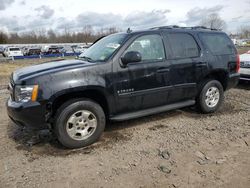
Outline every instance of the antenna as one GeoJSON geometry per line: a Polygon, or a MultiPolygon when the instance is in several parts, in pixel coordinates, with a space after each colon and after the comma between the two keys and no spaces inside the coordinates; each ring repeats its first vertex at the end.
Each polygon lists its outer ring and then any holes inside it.
{"type": "Polygon", "coordinates": [[[132,31],[129,27],[127,30],[127,33],[131,33],[132,31]]]}

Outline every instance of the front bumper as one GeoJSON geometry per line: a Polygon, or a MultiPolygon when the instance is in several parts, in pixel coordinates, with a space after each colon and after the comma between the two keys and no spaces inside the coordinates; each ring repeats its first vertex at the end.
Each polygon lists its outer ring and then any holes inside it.
{"type": "Polygon", "coordinates": [[[35,129],[41,129],[48,128],[47,124],[45,120],[45,108],[38,102],[37,102],[18,103],[9,98],[7,102],[6,103],[7,108],[7,112],[11,120],[15,123],[21,126],[24,126],[29,127],[35,129]]]}
{"type": "Polygon", "coordinates": [[[245,80],[250,81],[250,68],[240,68],[240,80],[245,80]]]}

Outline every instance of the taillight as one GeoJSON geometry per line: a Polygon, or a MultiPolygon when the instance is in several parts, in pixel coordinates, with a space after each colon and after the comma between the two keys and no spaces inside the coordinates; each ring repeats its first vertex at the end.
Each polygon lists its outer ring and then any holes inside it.
{"type": "Polygon", "coordinates": [[[239,54],[237,54],[236,67],[236,71],[238,74],[240,67],[240,58],[239,54]]]}

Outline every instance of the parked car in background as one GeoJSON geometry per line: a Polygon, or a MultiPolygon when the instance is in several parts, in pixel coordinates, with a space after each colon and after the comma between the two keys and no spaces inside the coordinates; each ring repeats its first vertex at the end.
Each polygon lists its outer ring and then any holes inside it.
{"type": "Polygon", "coordinates": [[[5,57],[10,57],[23,56],[23,53],[19,47],[9,47],[5,48],[5,49],[4,53],[5,57]]]}
{"type": "Polygon", "coordinates": [[[42,49],[42,53],[46,55],[49,54],[60,54],[61,52],[60,53],[60,48],[57,46],[44,46],[42,49]]]}
{"type": "Polygon", "coordinates": [[[245,80],[250,81],[250,51],[246,52],[248,53],[242,54],[240,56],[240,80],[245,80]]]}
{"type": "Polygon", "coordinates": [[[0,47],[0,55],[3,55],[4,51],[4,47],[0,47]]]}
{"type": "Polygon", "coordinates": [[[64,46],[58,46],[59,53],[65,53],[65,51],[64,46]]]}
{"type": "Polygon", "coordinates": [[[75,46],[77,47],[73,48],[74,52],[77,53],[82,53],[87,49],[89,48],[85,46],[75,46]]]}
{"type": "Polygon", "coordinates": [[[28,49],[28,47],[27,46],[23,46],[19,48],[21,49],[21,50],[24,55],[25,55],[25,54],[28,49]]]}
{"type": "Polygon", "coordinates": [[[62,50],[61,48],[61,53],[74,53],[73,48],[70,46],[63,46],[62,50]]]}
{"type": "Polygon", "coordinates": [[[24,51],[24,55],[26,56],[35,55],[40,55],[41,53],[41,48],[37,47],[28,47],[30,48],[26,48],[24,51]]]}

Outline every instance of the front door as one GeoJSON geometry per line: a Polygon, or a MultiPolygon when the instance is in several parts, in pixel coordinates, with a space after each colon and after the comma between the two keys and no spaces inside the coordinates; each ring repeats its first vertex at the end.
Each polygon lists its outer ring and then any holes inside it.
{"type": "Polygon", "coordinates": [[[166,59],[163,41],[160,33],[154,33],[156,34],[151,34],[136,36],[129,44],[125,50],[121,54],[120,58],[114,64],[114,74],[116,102],[116,111],[120,114],[139,110],[153,107],[166,104],[168,100],[168,92],[170,88],[169,69],[169,63],[166,59]],[[131,51],[136,51],[140,53],[142,58],[142,62],[130,63],[126,66],[122,66],[121,57],[125,54],[131,51]]]}

